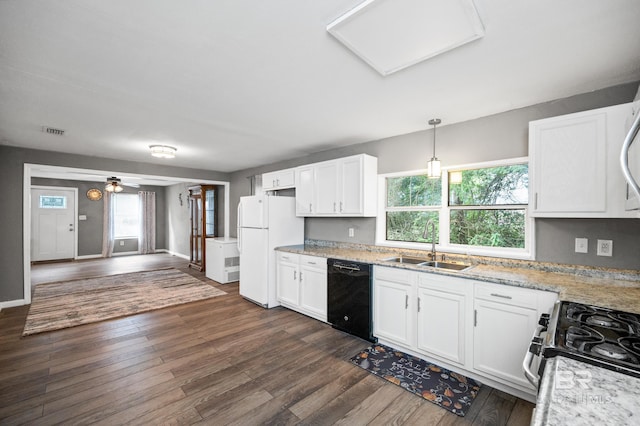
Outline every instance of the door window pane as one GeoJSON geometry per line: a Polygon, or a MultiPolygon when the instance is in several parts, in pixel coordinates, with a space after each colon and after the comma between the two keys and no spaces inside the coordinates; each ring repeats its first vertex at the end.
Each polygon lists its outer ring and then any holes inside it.
{"type": "Polygon", "coordinates": [[[39,195],[39,208],[67,209],[67,196],[61,196],[39,195]]]}

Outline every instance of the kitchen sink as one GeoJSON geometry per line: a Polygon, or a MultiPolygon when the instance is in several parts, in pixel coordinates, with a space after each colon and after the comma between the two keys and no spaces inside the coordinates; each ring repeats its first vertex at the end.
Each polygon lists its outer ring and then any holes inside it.
{"type": "Polygon", "coordinates": [[[401,256],[399,257],[393,257],[389,258],[381,259],[382,261],[386,261],[398,263],[413,264],[421,264],[429,261],[425,259],[410,257],[401,256]]]}
{"type": "Polygon", "coordinates": [[[471,265],[456,262],[434,261],[430,261],[426,259],[420,258],[411,257],[403,256],[396,256],[398,257],[393,257],[381,259],[383,261],[399,263],[404,264],[410,264],[418,266],[422,266],[431,267],[439,269],[444,269],[456,271],[461,271],[471,266],[471,265]]]}
{"type": "Polygon", "coordinates": [[[419,266],[425,266],[437,268],[444,269],[459,271],[463,270],[471,266],[471,265],[459,263],[451,262],[428,261],[423,263],[419,264],[419,266]]]}

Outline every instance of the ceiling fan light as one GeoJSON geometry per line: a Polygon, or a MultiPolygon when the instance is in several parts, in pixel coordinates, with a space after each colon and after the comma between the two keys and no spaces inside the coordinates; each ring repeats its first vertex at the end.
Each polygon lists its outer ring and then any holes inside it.
{"type": "Polygon", "coordinates": [[[121,185],[117,182],[110,182],[105,185],[105,191],[118,193],[123,191],[124,189],[122,185],[121,185]]]}
{"type": "Polygon", "coordinates": [[[177,150],[175,147],[164,145],[151,145],[149,146],[152,156],[160,158],[174,158],[177,150]]]}

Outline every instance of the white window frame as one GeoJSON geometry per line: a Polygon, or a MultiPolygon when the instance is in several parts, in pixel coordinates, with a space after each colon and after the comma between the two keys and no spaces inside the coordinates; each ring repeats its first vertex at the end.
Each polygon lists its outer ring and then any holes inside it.
{"type": "MultiPolygon", "coordinates": [[[[404,210],[439,211],[439,243],[435,245],[437,251],[450,253],[497,257],[534,260],[535,246],[535,222],[530,215],[529,205],[483,206],[456,206],[450,207],[448,201],[449,194],[448,189],[448,172],[471,169],[477,169],[528,163],[528,156],[509,159],[467,164],[456,166],[443,167],[441,180],[442,188],[442,199],[440,207],[426,207],[418,209],[406,209],[404,210]],[[451,210],[469,210],[510,209],[519,210],[525,208],[525,245],[524,249],[516,248],[502,248],[453,244],[449,242],[450,234],[449,230],[451,210]]],[[[387,194],[386,179],[390,178],[426,174],[426,169],[416,170],[378,175],[378,214],[376,220],[376,245],[400,248],[427,250],[431,249],[431,243],[409,242],[386,240],[386,201],[387,194]]]]}

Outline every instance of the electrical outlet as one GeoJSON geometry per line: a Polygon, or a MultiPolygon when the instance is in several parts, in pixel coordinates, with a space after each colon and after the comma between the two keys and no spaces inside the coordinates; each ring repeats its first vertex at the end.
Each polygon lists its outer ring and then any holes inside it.
{"type": "Polygon", "coordinates": [[[610,257],[612,256],[613,246],[613,241],[611,240],[597,240],[597,255],[600,256],[606,256],[610,257]]]}
{"type": "Polygon", "coordinates": [[[575,252],[578,253],[588,253],[588,239],[586,238],[575,238],[575,252]]]}
{"type": "Polygon", "coordinates": [[[348,228],[348,233],[349,237],[354,237],[354,228],[348,228]]]}

